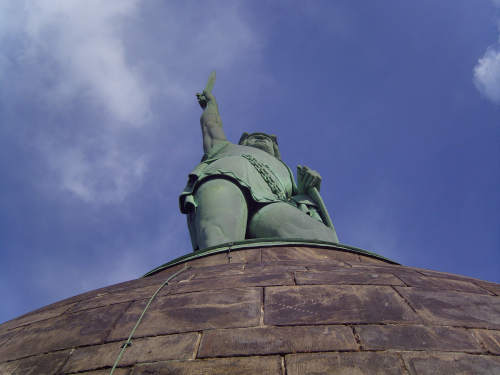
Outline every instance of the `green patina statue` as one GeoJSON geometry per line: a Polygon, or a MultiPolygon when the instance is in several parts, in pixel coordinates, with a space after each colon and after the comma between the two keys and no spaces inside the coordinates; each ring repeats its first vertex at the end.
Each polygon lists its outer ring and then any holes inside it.
{"type": "Polygon", "coordinates": [[[216,101],[211,91],[215,82],[215,72],[212,72],[203,94],[197,93],[197,99],[204,112],[200,119],[203,138],[204,155],[200,163],[189,175],[188,182],[180,197],[180,211],[187,215],[188,225],[194,250],[199,250],[224,243],[238,241],[251,238],[296,238],[339,242],[335,230],[319,193],[321,177],[316,171],[301,166],[297,166],[297,185],[289,167],[281,160],[276,136],[263,133],[243,133],[237,145],[228,141],[224,132],[216,101]]]}

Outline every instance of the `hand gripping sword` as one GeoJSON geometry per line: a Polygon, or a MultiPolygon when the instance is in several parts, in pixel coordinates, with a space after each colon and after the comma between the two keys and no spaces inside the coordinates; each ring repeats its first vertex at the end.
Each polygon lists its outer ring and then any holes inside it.
{"type": "MultiPolygon", "coordinates": [[[[337,234],[332,221],[330,217],[325,204],[317,188],[312,186],[307,192],[310,196],[313,201],[318,205],[320,215],[325,225],[329,227],[333,231],[336,242],[339,242],[337,234]]],[[[297,166],[297,174],[303,174],[304,170],[302,166],[297,166]]]]}

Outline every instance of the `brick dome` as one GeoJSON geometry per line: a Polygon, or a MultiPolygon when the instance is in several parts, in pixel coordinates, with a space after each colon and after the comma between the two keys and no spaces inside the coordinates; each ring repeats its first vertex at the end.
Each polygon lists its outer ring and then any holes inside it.
{"type": "Polygon", "coordinates": [[[0,325],[0,374],[109,374],[118,354],[150,297],[168,277],[181,270],[158,294],[145,314],[114,373],[118,375],[155,374],[279,374],[283,375],[324,374],[500,374],[500,285],[462,276],[402,266],[344,246],[297,244],[293,246],[253,243],[253,247],[220,249],[184,257],[156,270],[149,276],[85,293],[50,305],[0,325]]]}

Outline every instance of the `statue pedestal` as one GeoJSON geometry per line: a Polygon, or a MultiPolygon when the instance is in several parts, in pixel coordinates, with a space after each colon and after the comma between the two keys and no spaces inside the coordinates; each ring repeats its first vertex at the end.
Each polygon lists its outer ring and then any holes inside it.
{"type": "Polygon", "coordinates": [[[405,373],[404,366],[417,374],[437,373],[500,373],[500,285],[461,276],[402,266],[371,253],[338,244],[260,241],[240,243],[189,254],[153,271],[146,277],[106,287],[61,301],[0,325],[0,374],[37,373],[58,373],[109,374],[124,343],[150,298],[168,277],[181,270],[153,299],[114,373],[120,375],[149,373],[168,374],[286,374],[291,375],[336,372],[340,373],[393,374],[405,373]]]}

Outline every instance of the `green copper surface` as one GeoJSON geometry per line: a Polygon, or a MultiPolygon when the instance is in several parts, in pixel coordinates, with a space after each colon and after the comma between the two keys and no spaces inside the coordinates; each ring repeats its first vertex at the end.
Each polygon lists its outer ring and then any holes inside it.
{"type": "Polygon", "coordinates": [[[212,71],[204,91],[196,95],[203,112],[200,119],[202,133],[204,154],[200,162],[189,175],[187,184],[180,196],[180,211],[187,215],[188,226],[194,250],[204,249],[225,243],[254,238],[296,238],[325,241],[336,243],[338,238],[331,220],[320,194],[321,177],[318,172],[304,166],[297,166],[297,184],[289,167],[282,161],[276,136],[264,133],[243,133],[238,144],[231,143],[225,136],[217,103],[212,91],[215,81],[215,72],[212,71]]]}

